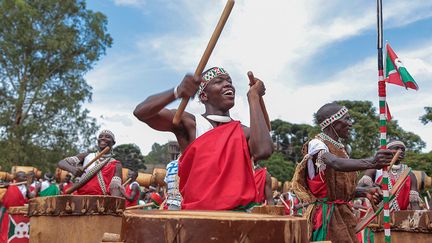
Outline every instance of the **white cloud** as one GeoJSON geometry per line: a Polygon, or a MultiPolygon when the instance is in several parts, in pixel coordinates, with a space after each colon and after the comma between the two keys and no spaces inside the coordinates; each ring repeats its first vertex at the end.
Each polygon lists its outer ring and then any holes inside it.
{"type": "Polygon", "coordinates": [[[145,6],[147,1],[148,0],[114,0],[114,2],[116,5],[123,6],[128,6],[141,8],[145,6]]]}
{"type": "MultiPolygon", "coordinates": [[[[249,113],[246,96],[248,82],[245,73],[251,70],[266,83],[267,91],[265,99],[271,119],[279,118],[293,122],[312,123],[312,115],[323,103],[343,99],[370,100],[377,104],[377,80],[375,56],[361,60],[329,77],[323,77],[319,83],[308,80],[308,73],[300,72],[304,64],[321,54],[327,46],[376,28],[375,1],[310,0],[300,1],[272,0],[273,1],[249,0],[237,1],[232,13],[209,61],[208,66],[224,64],[232,76],[238,91],[236,105],[231,114],[248,124],[249,113]]],[[[145,33],[143,38],[136,43],[137,53],[132,54],[132,61],[126,56],[120,59],[112,58],[87,76],[95,87],[95,97],[98,91],[97,86],[125,80],[124,74],[132,79],[145,73],[139,66],[147,60],[135,58],[143,53],[152,53],[151,60],[180,73],[193,72],[205,48],[224,6],[224,1],[187,0],[169,3],[170,12],[178,8],[179,21],[189,21],[191,26],[183,31],[169,32],[155,36],[145,33]],[[103,83],[97,83],[101,77],[106,77],[103,83]]],[[[432,133],[418,121],[418,117],[423,114],[423,106],[432,105],[431,85],[421,84],[432,79],[432,47],[427,43],[409,48],[411,51],[395,50],[402,59],[410,72],[419,82],[420,90],[416,93],[393,87],[389,88],[389,103],[393,114],[403,128],[421,135],[428,144],[428,150],[432,149],[432,133]],[[422,91],[422,86],[430,87],[422,91]]],[[[175,136],[154,131],[134,118],[131,112],[119,112],[113,106],[108,109],[96,104],[90,106],[93,116],[115,117],[124,116],[133,121],[128,126],[116,121],[102,120],[107,125],[113,126],[123,134],[125,143],[133,141],[139,145],[143,151],[149,151],[152,142],[164,143],[175,136]]],[[[431,16],[432,0],[397,1],[384,2],[384,28],[394,28],[406,25],[431,16]]],[[[200,113],[203,107],[192,101],[187,110],[193,113],[200,113]]],[[[129,5],[144,4],[146,1],[125,1],[115,0],[117,4],[129,5]]],[[[129,104],[126,110],[130,110],[137,104],[129,104]]],[[[150,94],[144,93],[143,98],[150,94]]]]}

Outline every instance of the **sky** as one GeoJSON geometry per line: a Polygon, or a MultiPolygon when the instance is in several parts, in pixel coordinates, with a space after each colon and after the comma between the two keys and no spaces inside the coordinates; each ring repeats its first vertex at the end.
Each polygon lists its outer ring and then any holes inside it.
{"type": "MultiPolygon", "coordinates": [[[[271,120],[280,119],[293,123],[313,124],[313,115],[323,104],[338,100],[368,100],[378,107],[377,78],[376,0],[270,0],[237,0],[206,67],[223,66],[232,78],[236,91],[235,107],[231,111],[231,116],[249,125],[249,111],[246,95],[248,88],[247,71],[251,71],[266,84],[265,102],[271,120]]],[[[110,129],[115,133],[117,144],[133,143],[139,146],[143,154],[147,154],[155,142],[163,144],[176,138],[171,133],[155,131],[135,118],[132,113],[136,106],[150,95],[170,89],[179,84],[186,73],[194,73],[227,1],[221,0],[92,0],[87,2],[87,8],[104,13],[108,19],[107,30],[113,38],[113,45],[85,77],[87,81],[93,88],[92,102],[84,105],[96,119],[103,129],[110,129]]],[[[383,0],[384,20],[384,40],[388,41],[420,87],[419,91],[407,90],[399,86],[387,85],[387,99],[391,113],[403,129],[420,135],[427,145],[425,152],[432,150],[432,124],[423,125],[418,118],[425,113],[424,107],[432,104],[432,0],[383,0]]],[[[194,114],[203,113],[204,108],[198,101],[191,101],[186,110],[194,114]]],[[[178,107],[178,101],[168,105],[173,108],[178,107]]]]}

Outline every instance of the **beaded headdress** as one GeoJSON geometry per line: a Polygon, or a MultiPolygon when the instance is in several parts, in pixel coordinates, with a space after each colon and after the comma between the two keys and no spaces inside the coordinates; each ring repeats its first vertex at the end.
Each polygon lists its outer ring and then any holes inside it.
{"type": "Polygon", "coordinates": [[[324,120],[324,121],[320,123],[321,130],[322,130],[331,124],[343,117],[348,111],[348,110],[344,105],[340,110],[328,118],[324,120]]]}
{"type": "Polygon", "coordinates": [[[205,88],[206,86],[211,80],[220,75],[225,74],[229,75],[223,68],[219,67],[214,67],[212,68],[211,68],[202,74],[203,80],[200,85],[197,93],[199,97],[205,88]]]}
{"type": "Polygon", "coordinates": [[[397,145],[404,146],[402,147],[406,148],[406,145],[401,141],[396,141],[398,140],[394,141],[393,141],[387,144],[387,148],[389,148],[393,146],[397,145]]]}
{"type": "Polygon", "coordinates": [[[107,134],[111,136],[114,142],[115,142],[115,137],[113,133],[114,132],[112,132],[109,130],[103,130],[99,133],[99,137],[101,134],[107,134]]]}

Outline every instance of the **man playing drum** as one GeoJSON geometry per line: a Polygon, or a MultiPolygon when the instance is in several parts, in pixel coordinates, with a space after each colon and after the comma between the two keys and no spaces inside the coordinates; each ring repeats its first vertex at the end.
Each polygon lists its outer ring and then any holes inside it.
{"type": "Polygon", "coordinates": [[[115,136],[110,130],[104,130],[99,133],[98,140],[97,139],[99,152],[109,146],[110,150],[94,163],[87,168],[84,172],[83,167],[87,165],[99,153],[89,153],[87,152],[63,159],[58,163],[58,167],[71,173],[75,176],[89,176],[92,178],[76,192],[79,195],[104,195],[121,196],[120,188],[121,186],[122,166],[120,161],[114,159],[112,156],[113,145],[115,144],[115,136]],[[103,164],[106,164],[98,171],[94,169],[103,164]]]}
{"type": "Polygon", "coordinates": [[[309,226],[309,231],[312,235],[312,241],[319,241],[330,240],[334,242],[357,242],[355,231],[357,220],[351,210],[349,203],[354,197],[370,197],[378,201],[380,197],[378,188],[357,188],[357,171],[374,168],[382,168],[389,165],[393,155],[390,150],[379,150],[372,159],[349,159],[344,146],[338,139],[348,139],[352,125],[348,109],[335,103],[323,105],[316,113],[316,121],[320,125],[322,132],[303,146],[304,159],[297,165],[293,180],[293,190],[302,201],[310,203],[304,215],[308,218],[309,226]]]}
{"type": "Polygon", "coordinates": [[[137,172],[130,169],[129,169],[128,173],[128,177],[127,180],[131,179],[130,180],[129,183],[125,185],[125,189],[120,191],[125,198],[126,200],[126,207],[128,207],[138,205],[138,201],[140,196],[140,187],[136,179],[138,175],[138,173],[137,172]]]}
{"type": "MultiPolygon", "coordinates": [[[[420,208],[419,204],[420,200],[419,194],[417,188],[417,181],[416,177],[412,171],[409,175],[396,197],[396,200],[393,200],[392,207],[395,211],[411,209],[412,210],[419,210],[420,208]]],[[[394,141],[387,144],[387,148],[390,150],[400,150],[402,151],[398,159],[392,167],[389,172],[389,183],[390,188],[395,184],[401,174],[408,166],[402,163],[405,157],[405,152],[406,148],[405,144],[401,141],[394,141]]],[[[370,169],[366,170],[364,175],[359,182],[359,186],[372,186],[377,184],[381,184],[382,178],[382,170],[370,169]]]]}
{"type": "Polygon", "coordinates": [[[186,75],[182,82],[175,88],[149,97],[135,108],[134,114],[137,118],[156,130],[173,132],[176,136],[183,154],[179,160],[179,169],[178,173],[180,178],[179,188],[183,198],[182,209],[213,210],[245,209],[253,205],[256,201],[257,193],[252,166],[251,157],[255,161],[267,158],[271,155],[273,148],[272,142],[260,103],[260,99],[265,93],[264,83],[257,79],[255,84],[251,86],[248,92],[248,96],[250,115],[250,128],[244,126],[238,121],[234,121],[230,116],[229,110],[234,106],[235,90],[230,76],[223,68],[213,67],[203,73],[201,77],[186,75]],[[173,120],[176,111],[163,108],[178,98],[194,96],[197,91],[198,98],[205,105],[205,114],[199,114],[183,113],[179,125],[175,127],[173,120]]]}

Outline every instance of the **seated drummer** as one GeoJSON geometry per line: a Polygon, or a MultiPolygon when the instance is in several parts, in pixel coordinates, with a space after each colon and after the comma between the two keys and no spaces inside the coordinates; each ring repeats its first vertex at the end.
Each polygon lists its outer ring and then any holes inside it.
{"type": "Polygon", "coordinates": [[[87,183],[77,190],[77,195],[104,195],[121,196],[120,188],[121,186],[122,166],[120,161],[114,159],[112,153],[115,142],[115,136],[110,130],[103,130],[99,135],[97,140],[98,144],[98,152],[90,153],[86,152],[70,157],[66,158],[58,162],[58,167],[71,173],[77,177],[83,175],[81,178],[85,176],[93,176],[87,183]],[[107,146],[110,146],[110,151],[105,154],[91,165],[84,172],[83,167],[87,165],[95,156],[107,146]],[[100,171],[96,171],[92,170],[97,164],[108,162],[100,171]]]}

